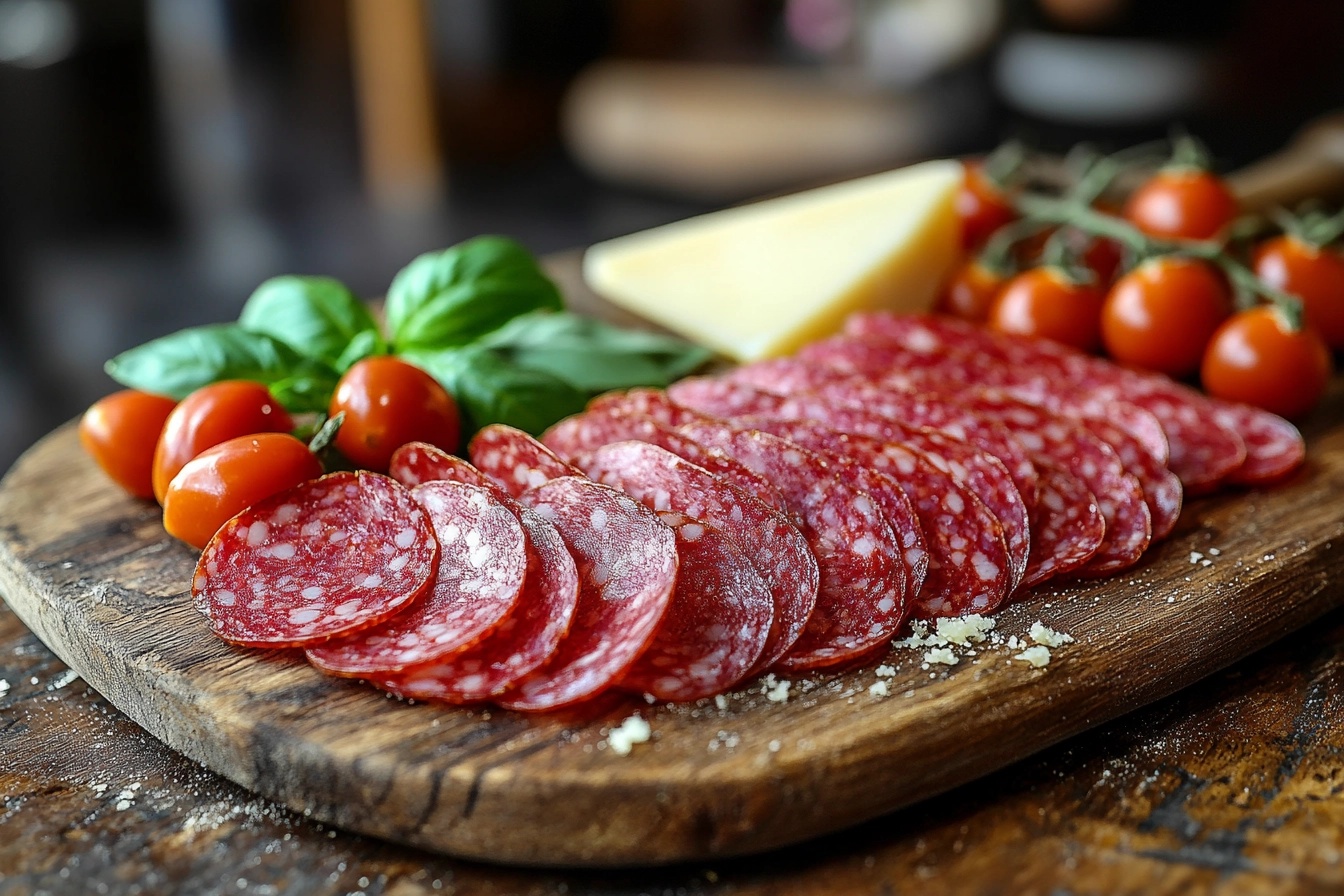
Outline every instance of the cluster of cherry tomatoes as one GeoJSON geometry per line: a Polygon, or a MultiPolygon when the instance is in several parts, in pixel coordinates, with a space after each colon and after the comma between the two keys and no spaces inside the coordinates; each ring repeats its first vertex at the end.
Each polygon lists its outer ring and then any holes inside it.
{"type": "Polygon", "coordinates": [[[1006,332],[1055,340],[1089,352],[1104,352],[1120,364],[1199,381],[1213,396],[1249,403],[1290,418],[1303,416],[1317,404],[1332,374],[1332,351],[1344,349],[1344,254],[1290,231],[1261,240],[1242,256],[1233,251],[1228,236],[1241,208],[1223,180],[1206,170],[1185,166],[1166,167],[1146,179],[1121,207],[1108,207],[1095,199],[1070,211],[1066,201],[1036,201],[1024,191],[999,186],[979,163],[968,164],[957,202],[967,257],[948,282],[939,301],[940,310],[1006,332]],[[1237,290],[1259,296],[1237,299],[1237,290]],[[1033,227],[1032,214],[1046,214],[1033,227]]]}
{"type": "Polygon", "coordinates": [[[330,402],[329,417],[336,429],[330,443],[339,456],[332,458],[322,437],[310,444],[293,435],[299,424],[261,383],[241,380],[222,381],[201,388],[180,400],[134,390],[115,392],[92,405],[80,421],[79,434],[83,446],[105,472],[129,494],[162,504],[165,530],[193,547],[202,548],[226,521],[258,501],[322,474],[328,462],[385,472],[395,449],[410,441],[426,441],[450,451],[457,450],[461,431],[457,404],[436,380],[415,366],[392,356],[375,356],[357,362],[341,377],[330,402]]]}

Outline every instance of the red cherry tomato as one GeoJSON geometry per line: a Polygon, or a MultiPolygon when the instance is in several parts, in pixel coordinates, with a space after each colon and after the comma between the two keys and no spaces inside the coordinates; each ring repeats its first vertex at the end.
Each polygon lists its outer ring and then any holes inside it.
{"type": "Polygon", "coordinates": [[[1102,308],[1101,325],[1102,341],[1107,352],[1119,363],[1181,377],[1196,373],[1209,338],[1231,311],[1231,301],[1223,281],[1211,267],[1202,261],[1174,256],[1162,256],[1146,261],[1117,281],[1108,293],[1102,308]]]}
{"type": "Polygon", "coordinates": [[[1160,171],[1142,185],[1133,193],[1125,207],[1125,217],[1140,230],[1152,236],[1180,240],[1206,240],[1218,236],[1239,213],[1238,202],[1221,178],[1209,172],[1197,169],[1179,168],[1160,171]]]}
{"type": "Polygon", "coordinates": [[[204,451],[188,462],[170,482],[163,500],[163,521],[169,534],[199,549],[204,546],[225,522],[255,503],[322,474],[322,464],[302,441],[287,433],[256,433],[227,440],[204,451]]]}
{"type": "Polygon", "coordinates": [[[1103,237],[1099,237],[1092,240],[1082,254],[1081,259],[1083,263],[1097,277],[1096,282],[1102,286],[1108,286],[1114,282],[1123,262],[1123,250],[1119,244],[1112,240],[1103,237]]]}
{"type": "Polygon", "coordinates": [[[962,227],[962,246],[969,251],[982,246],[998,228],[1016,219],[1016,212],[1002,190],[990,180],[979,163],[966,163],[964,167],[963,182],[954,199],[954,206],[962,227]]]}
{"type": "Polygon", "coordinates": [[[400,446],[412,441],[424,441],[451,452],[457,450],[460,436],[460,419],[455,401],[436,380],[418,367],[390,356],[377,356],[359,361],[349,369],[337,385],[329,410],[331,417],[344,412],[345,418],[334,440],[335,447],[347,458],[359,466],[376,471],[387,471],[392,453],[400,446]]]}
{"type": "Polygon", "coordinates": [[[1260,306],[1237,314],[1224,323],[1213,336],[1204,355],[1201,371],[1203,385],[1210,394],[1223,399],[1251,404],[1288,418],[1300,417],[1316,407],[1332,374],[1331,356],[1320,335],[1309,327],[1291,331],[1282,314],[1272,306],[1260,306]]]}
{"type": "Polygon", "coordinates": [[[177,403],[172,399],[135,390],[124,390],[112,394],[94,403],[82,417],[78,429],[80,441],[87,452],[111,479],[131,495],[145,499],[154,498],[152,475],[155,449],[165,422],[177,403]]]}
{"type": "Polygon", "coordinates": [[[1305,323],[1314,328],[1331,349],[1344,349],[1344,255],[1327,248],[1317,248],[1288,234],[1266,240],[1257,247],[1254,257],[1254,272],[1265,282],[1302,300],[1305,323]]]}
{"type": "Polygon", "coordinates": [[[182,400],[165,422],[154,456],[153,487],[155,496],[161,503],[170,482],[187,462],[206,449],[235,437],[264,432],[287,432],[295,426],[290,416],[262,384],[250,381],[234,380],[211,384],[195,391],[182,400]]]}
{"type": "Polygon", "coordinates": [[[991,307],[1004,285],[1005,280],[972,258],[955,271],[940,295],[937,304],[937,311],[972,322],[983,322],[988,316],[991,307]]]}
{"type": "Polygon", "coordinates": [[[1086,351],[1094,351],[1099,345],[1099,324],[1103,295],[1100,289],[1093,284],[1072,282],[1062,271],[1053,267],[1042,267],[1028,270],[1012,278],[1004,288],[992,307],[987,322],[989,328],[1001,332],[1053,340],[1086,351]]]}

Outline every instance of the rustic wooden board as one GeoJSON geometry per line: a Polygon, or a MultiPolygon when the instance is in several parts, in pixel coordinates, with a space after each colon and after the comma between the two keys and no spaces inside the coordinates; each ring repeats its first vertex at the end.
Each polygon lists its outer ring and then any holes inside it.
{"type": "Polygon", "coordinates": [[[917,651],[897,650],[890,698],[871,696],[872,668],[797,682],[787,703],[770,702],[755,688],[716,704],[651,707],[637,700],[603,706],[586,716],[533,716],[400,703],[360,684],[326,678],[289,653],[238,650],[212,638],[186,593],[195,554],[163,535],[155,508],[124,497],[85,459],[69,426],[36,445],[0,484],[0,591],[29,626],[88,682],[155,736],[246,787],[342,827],[433,850],[499,862],[569,865],[660,863],[752,852],[835,830],[953,787],[1181,688],[1314,619],[1344,599],[1337,582],[1344,571],[1344,433],[1341,389],[1336,388],[1308,432],[1311,457],[1305,471],[1273,490],[1233,494],[1192,502],[1175,534],[1126,576],[1037,594],[999,616],[1001,631],[1022,634],[1036,618],[1077,638],[1041,670],[1010,659],[1018,651],[992,647],[944,672],[921,669],[917,651]],[[652,722],[654,740],[622,759],[604,748],[604,731],[634,710],[652,722]],[[1194,550],[1213,562],[1191,563],[1194,550]]]}

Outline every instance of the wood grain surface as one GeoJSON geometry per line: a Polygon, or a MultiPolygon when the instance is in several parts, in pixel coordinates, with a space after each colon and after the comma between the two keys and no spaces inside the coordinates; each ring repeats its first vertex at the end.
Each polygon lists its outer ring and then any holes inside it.
{"type": "Polygon", "coordinates": [[[1123,577],[1039,592],[998,616],[1001,631],[1023,635],[1037,618],[1077,639],[1041,670],[1015,660],[1009,647],[989,648],[949,669],[924,669],[918,650],[896,650],[888,661],[898,667],[887,697],[872,696],[873,668],[797,681],[787,702],[768,701],[758,686],[730,696],[725,705],[648,706],[635,699],[594,708],[586,715],[534,716],[401,703],[357,683],[326,678],[289,653],[239,650],[212,638],[186,593],[195,554],[163,534],[154,507],[120,495],[83,456],[71,427],[56,432],[22,458],[0,486],[0,593],[44,642],[111,702],[162,741],[240,784],[325,822],[406,844],[494,862],[559,865],[649,864],[714,858],[763,850],[843,828],[964,783],[1188,685],[1313,620],[1342,602],[1344,433],[1338,387],[1307,429],[1311,454],[1305,471],[1272,490],[1223,495],[1190,503],[1175,534],[1123,577]],[[605,748],[605,731],[636,710],[652,724],[655,739],[622,759],[605,748]]]}

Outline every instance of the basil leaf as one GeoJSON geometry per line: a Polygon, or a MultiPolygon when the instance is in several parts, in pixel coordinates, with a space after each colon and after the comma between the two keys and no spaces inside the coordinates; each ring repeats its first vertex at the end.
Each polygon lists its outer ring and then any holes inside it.
{"type": "Polygon", "coordinates": [[[712,353],[706,349],[672,336],[646,331],[618,328],[599,321],[565,312],[553,313],[538,312],[516,318],[482,339],[481,343],[501,358],[519,366],[552,374],[580,389],[595,392],[638,386],[665,386],[698,368],[712,358],[712,353]]]}
{"type": "MultiPolygon", "coordinates": [[[[198,388],[220,380],[243,379],[261,382],[269,387],[281,386],[295,404],[291,404],[278,394],[276,398],[292,411],[312,410],[324,388],[328,398],[336,380],[335,371],[320,362],[301,357],[294,349],[266,334],[250,332],[235,324],[220,324],[185,329],[125,351],[107,362],[105,369],[112,378],[123,385],[180,399],[198,388]]],[[[319,406],[326,406],[324,397],[319,406]]]]}
{"type": "Polygon", "coordinates": [[[410,352],[403,355],[405,359],[420,366],[441,382],[456,399],[467,419],[465,429],[469,433],[492,423],[504,423],[537,435],[559,420],[583,410],[588,397],[586,393],[543,371],[526,369],[513,365],[483,347],[473,347],[435,352],[410,352]]]}
{"type": "Polygon", "coordinates": [[[376,322],[365,304],[352,294],[346,286],[333,278],[306,276],[279,276],[266,281],[254,291],[242,309],[239,321],[242,329],[271,336],[304,356],[324,361],[340,370],[346,369],[356,358],[347,361],[347,349],[357,341],[367,355],[386,350],[376,322]]]}
{"type": "Polygon", "coordinates": [[[392,342],[398,352],[410,349],[441,349],[462,346],[492,331],[519,314],[540,309],[561,309],[562,301],[558,288],[542,271],[533,256],[519,244],[504,237],[479,237],[442,251],[421,255],[397,274],[387,292],[385,311],[392,342]]]}

